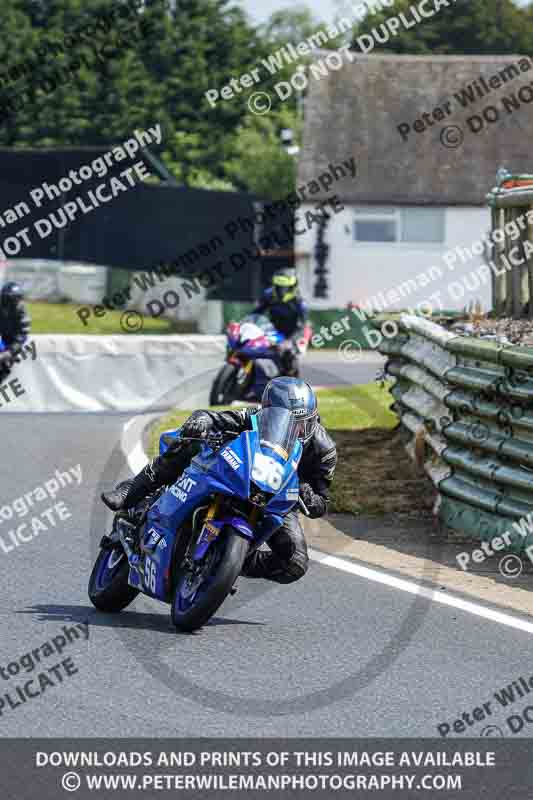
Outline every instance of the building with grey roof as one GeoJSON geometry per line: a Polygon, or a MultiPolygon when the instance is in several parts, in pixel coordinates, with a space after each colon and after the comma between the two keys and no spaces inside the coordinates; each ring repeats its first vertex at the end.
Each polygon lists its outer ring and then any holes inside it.
{"type": "MultiPolygon", "coordinates": [[[[331,214],[324,236],[330,247],[328,262],[329,298],[311,300],[315,307],[343,307],[348,302],[392,308],[413,308],[433,294],[435,308],[461,308],[478,299],[487,307],[492,303],[490,281],[479,268],[484,262],[479,244],[491,226],[486,194],[494,184],[497,169],[502,166],[514,173],[533,172],[533,61],[527,56],[441,56],[353,55],[353,61],[318,78],[310,74],[305,107],[304,135],[298,170],[298,186],[307,186],[327,171],[353,158],[357,165],[356,175],[337,172],[331,186],[307,193],[307,203],[298,212],[302,217],[336,194],[344,210],[331,214]]],[[[304,285],[312,293],[316,263],[314,252],[318,227],[306,227],[296,244],[304,285]]]]}

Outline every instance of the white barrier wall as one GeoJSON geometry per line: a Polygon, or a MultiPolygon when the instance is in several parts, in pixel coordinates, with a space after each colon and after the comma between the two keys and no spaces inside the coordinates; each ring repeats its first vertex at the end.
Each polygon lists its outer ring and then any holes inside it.
{"type": "Polygon", "coordinates": [[[223,365],[226,340],[224,336],[130,336],[126,335],[100,336],[34,335],[26,347],[26,358],[14,366],[12,373],[0,388],[0,412],[89,412],[113,411],[118,412],[137,412],[166,409],[172,404],[172,389],[178,389],[182,400],[184,384],[196,374],[223,365]]]}

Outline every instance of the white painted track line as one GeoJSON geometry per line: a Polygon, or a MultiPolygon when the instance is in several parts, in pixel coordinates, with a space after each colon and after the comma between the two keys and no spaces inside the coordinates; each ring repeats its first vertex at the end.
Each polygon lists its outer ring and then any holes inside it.
{"type": "MultiPolygon", "coordinates": [[[[425,598],[433,602],[448,606],[502,625],[529,633],[533,633],[533,623],[519,617],[479,604],[464,599],[458,596],[427,587],[382,571],[367,567],[359,563],[310,549],[309,554],[310,558],[324,566],[332,568],[405,592],[425,598]]],[[[122,439],[122,448],[132,472],[136,474],[146,465],[148,458],[142,446],[141,437],[142,429],[146,424],[147,416],[139,416],[131,419],[124,425],[122,439]]]]}
{"type": "Polygon", "coordinates": [[[503,625],[524,631],[533,634],[533,623],[498,610],[465,600],[460,597],[415,583],[381,571],[366,567],[361,564],[334,556],[325,554],[315,550],[310,550],[310,557],[324,566],[328,566],[406,592],[423,597],[437,603],[449,606],[503,625]]]}

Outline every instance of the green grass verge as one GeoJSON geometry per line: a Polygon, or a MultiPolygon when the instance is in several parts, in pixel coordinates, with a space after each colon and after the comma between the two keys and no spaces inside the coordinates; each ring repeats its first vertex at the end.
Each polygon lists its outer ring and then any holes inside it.
{"type": "MultiPolygon", "coordinates": [[[[330,512],[358,513],[365,510],[371,513],[380,513],[380,508],[374,497],[367,506],[363,497],[354,488],[359,477],[360,463],[358,452],[358,440],[361,431],[388,431],[397,425],[397,417],[389,408],[391,400],[387,384],[382,388],[380,384],[372,383],[366,385],[318,390],[318,396],[321,421],[337,442],[339,455],[337,468],[332,487],[330,512]]],[[[152,458],[158,452],[160,434],[164,431],[179,427],[190,414],[190,410],[172,412],[160,419],[150,432],[149,445],[149,453],[152,458]]],[[[362,443],[363,450],[367,453],[369,444],[362,443]]],[[[378,494],[382,491],[378,486],[378,494]]]]}
{"type": "Polygon", "coordinates": [[[103,317],[90,316],[85,326],[77,314],[80,304],[60,303],[30,302],[28,308],[32,318],[32,334],[72,334],[103,335],[122,334],[126,335],[155,334],[161,335],[179,333],[188,333],[195,332],[196,326],[190,322],[175,322],[164,319],[156,319],[149,317],[143,317],[143,326],[141,331],[125,333],[120,324],[123,311],[113,311],[107,310],[103,317]]]}
{"type": "Polygon", "coordinates": [[[341,387],[333,389],[318,390],[319,408],[322,424],[329,430],[354,431],[371,428],[393,428],[397,423],[397,416],[389,409],[392,399],[388,391],[389,383],[383,384],[373,382],[365,385],[341,387]]]}

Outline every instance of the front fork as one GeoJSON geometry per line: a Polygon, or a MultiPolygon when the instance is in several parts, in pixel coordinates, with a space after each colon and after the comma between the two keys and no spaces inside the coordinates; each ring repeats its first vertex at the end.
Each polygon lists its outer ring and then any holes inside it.
{"type": "Polygon", "coordinates": [[[227,359],[228,363],[238,368],[238,373],[237,382],[241,389],[246,387],[250,379],[253,368],[253,360],[242,361],[242,360],[232,354],[231,353],[227,359]]]}
{"type": "Polygon", "coordinates": [[[217,540],[224,527],[230,522],[247,538],[252,542],[253,540],[253,534],[258,521],[259,511],[257,507],[253,507],[247,519],[229,518],[225,515],[220,518],[220,508],[222,500],[222,495],[216,495],[210,504],[206,515],[202,529],[193,547],[188,559],[190,563],[201,561],[205,556],[212,543],[217,540]]]}
{"type": "Polygon", "coordinates": [[[241,365],[243,374],[238,380],[239,384],[244,387],[248,384],[253,367],[253,362],[254,361],[250,360],[245,363],[241,365]]]}
{"type": "MultiPolygon", "coordinates": [[[[146,555],[141,541],[139,542],[141,553],[135,552],[135,537],[142,536],[138,525],[121,516],[114,520],[114,530],[110,537],[103,537],[101,545],[111,547],[116,536],[122,546],[127,558],[130,567],[136,571],[140,584],[143,584],[143,562],[146,555]]],[[[182,564],[188,568],[192,568],[196,566],[194,562],[199,560],[197,553],[199,546],[207,544],[203,549],[202,558],[209,546],[220,534],[219,523],[212,522],[217,515],[222,499],[220,495],[216,495],[210,504],[200,533],[195,542],[191,541],[182,564]]]]}

